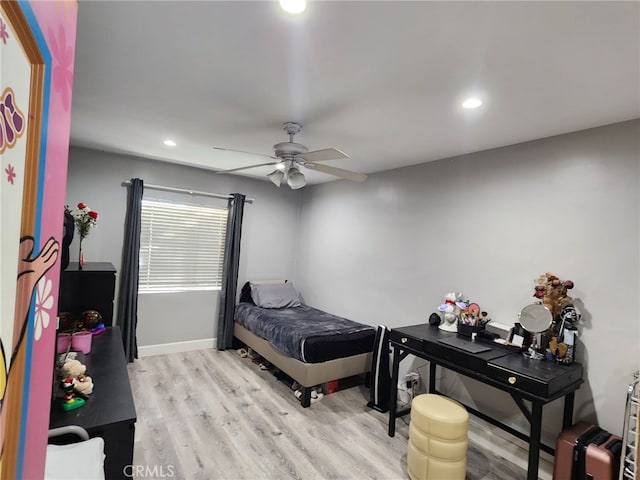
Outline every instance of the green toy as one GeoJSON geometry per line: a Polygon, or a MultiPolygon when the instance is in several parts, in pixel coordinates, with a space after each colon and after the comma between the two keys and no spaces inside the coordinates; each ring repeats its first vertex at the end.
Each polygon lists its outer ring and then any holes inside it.
{"type": "Polygon", "coordinates": [[[76,409],[81,407],[85,404],[85,400],[81,398],[75,396],[74,391],[75,380],[71,377],[66,377],[61,381],[60,386],[65,392],[62,399],[60,407],[64,411],[68,411],[76,409]]]}

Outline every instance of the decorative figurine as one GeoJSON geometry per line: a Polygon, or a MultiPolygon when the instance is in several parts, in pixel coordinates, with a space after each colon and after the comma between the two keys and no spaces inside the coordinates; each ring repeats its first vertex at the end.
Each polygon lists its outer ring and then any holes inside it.
{"type": "Polygon", "coordinates": [[[65,411],[69,411],[81,407],[85,404],[85,400],[81,398],[75,396],[74,390],[75,382],[74,377],[64,377],[60,383],[60,387],[64,392],[61,403],[61,408],[65,411]]]}
{"type": "Polygon", "coordinates": [[[439,306],[438,310],[443,313],[443,321],[439,326],[440,329],[451,332],[457,332],[457,324],[461,309],[466,308],[466,305],[461,300],[463,294],[452,292],[446,294],[444,303],[439,306]]]}

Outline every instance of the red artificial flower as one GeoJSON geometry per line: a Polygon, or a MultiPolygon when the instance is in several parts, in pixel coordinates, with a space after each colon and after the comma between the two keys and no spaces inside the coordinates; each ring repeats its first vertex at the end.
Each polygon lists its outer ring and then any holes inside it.
{"type": "Polygon", "coordinates": [[[77,204],[77,208],[73,211],[69,211],[74,218],[74,222],[81,239],[85,238],[89,233],[92,228],[96,226],[99,215],[98,213],[90,209],[86,203],[81,202],[77,204]]]}

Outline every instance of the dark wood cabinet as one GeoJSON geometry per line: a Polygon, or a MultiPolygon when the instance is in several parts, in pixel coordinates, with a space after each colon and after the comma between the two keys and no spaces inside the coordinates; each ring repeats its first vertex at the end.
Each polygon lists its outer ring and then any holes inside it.
{"type": "Polygon", "coordinates": [[[83,311],[90,310],[98,311],[101,315],[105,326],[111,326],[113,322],[115,279],[116,270],[110,262],[89,262],[84,265],[83,269],[79,270],[77,262],[71,262],[61,274],[58,307],[58,312],[68,312],[75,316],[80,315],[83,311]]]}
{"type": "Polygon", "coordinates": [[[129,478],[132,473],[132,467],[134,446],[136,414],[134,402],[130,387],[120,328],[115,326],[92,338],[92,351],[81,359],[87,367],[87,374],[92,377],[94,388],[85,405],[77,409],[66,412],[61,410],[57,402],[53,401],[50,418],[50,429],[68,425],[77,425],[86,429],[91,437],[103,437],[105,444],[105,479],[129,478]]]}

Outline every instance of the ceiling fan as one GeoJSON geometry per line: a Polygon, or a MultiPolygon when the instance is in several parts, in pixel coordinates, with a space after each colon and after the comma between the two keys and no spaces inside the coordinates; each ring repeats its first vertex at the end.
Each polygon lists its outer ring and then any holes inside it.
{"type": "MultiPolygon", "coordinates": [[[[275,161],[226,170],[218,171],[217,174],[226,174],[263,166],[275,165],[275,170],[266,176],[279,187],[284,179],[291,189],[298,189],[306,186],[306,179],[300,170],[300,166],[316,171],[325,173],[356,182],[362,182],[367,179],[367,175],[362,174],[327,165],[320,164],[316,162],[346,158],[349,158],[347,154],[335,148],[328,148],[319,150],[309,151],[306,146],[293,142],[294,136],[301,131],[301,125],[294,122],[285,122],[282,127],[289,136],[289,141],[278,143],[273,146],[275,156],[263,155],[275,161]]],[[[236,151],[219,147],[212,147],[217,150],[236,151]]]]}

